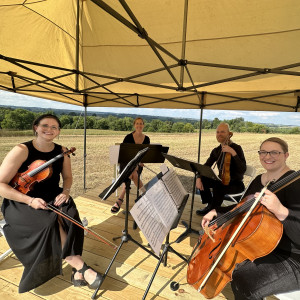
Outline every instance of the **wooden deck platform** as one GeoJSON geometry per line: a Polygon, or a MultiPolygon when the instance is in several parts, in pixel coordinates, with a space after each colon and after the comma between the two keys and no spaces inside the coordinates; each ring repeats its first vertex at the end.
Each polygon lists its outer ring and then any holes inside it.
{"type": "MultiPolygon", "coordinates": [[[[142,299],[149,282],[157,264],[158,260],[139,247],[132,240],[123,244],[112,266],[97,295],[97,299],[126,299],[130,300],[137,299],[142,299]]],[[[76,288],[70,282],[71,269],[70,265],[63,264],[63,276],[57,276],[35,290],[22,294],[18,294],[18,286],[23,270],[22,266],[16,257],[12,254],[0,262],[0,299],[8,300],[18,299],[27,300],[42,299],[69,300],[90,299],[94,291],[86,287],[76,288]]],[[[121,236],[124,228],[124,215],[121,210],[117,215],[111,214],[110,209],[116,198],[114,194],[107,201],[101,201],[98,195],[105,188],[99,187],[84,194],[75,199],[81,218],[86,217],[89,223],[89,228],[111,241],[113,237],[121,236]]],[[[159,300],[166,299],[206,299],[186,282],[186,263],[176,255],[169,251],[166,268],[161,264],[146,299],[155,299],[159,300]],[[178,280],[183,277],[179,291],[172,291],[169,284],[174,280],[178,280]]],[[[89,234],[85,237],[83,257],[86,263],[104,274],[116,251],[89,234]]],[[[172,248],[187,258],[190,254],[197,238],[197,234],[191,234],[180,243],[173,243],[172,248]]],[[[129,233],[133,239],[146,246],[147,242],[140,230],[132,230],[133,220],[129,217],[129,233]]],[[[230,286],[229,284],[215,299],[234,299],[230,286]]],[[[175,241],[178,236],[186,230],[181,224],[177,228],[171,231],[170,242],[175,241]]],[[[199,230],[201,218],[193,213],[192,229],[199,230]]],[[[181,218],[188,222],[190,209],[191,196],[181,218]]],[[[0,253],[2,254],[9,248],[4,237],[0,237],[0,253]]],[[[196,199],[194,210],[201,207],[200,201],[196,199]]],[[[132,188],[131,205],[136,191],[132,188]]],[[[120,245],[120,238],[114,242],[120,245]]],[[[268,297],[268,300],[277,299],[274,297],[268,297]]]]}

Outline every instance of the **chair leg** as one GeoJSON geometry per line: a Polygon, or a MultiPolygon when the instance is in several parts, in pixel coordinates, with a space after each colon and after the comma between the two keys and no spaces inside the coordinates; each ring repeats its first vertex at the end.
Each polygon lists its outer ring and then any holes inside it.
{"type": "Polygon", "coordinates": [[[8,250],[0,256],[0,262],[11,253],[12,253],[12,250],[10,249],[8,250]]]}

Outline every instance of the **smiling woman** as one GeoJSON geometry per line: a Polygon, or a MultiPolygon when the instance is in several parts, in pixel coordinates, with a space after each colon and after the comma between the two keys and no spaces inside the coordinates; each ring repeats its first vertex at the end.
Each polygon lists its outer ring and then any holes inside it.
{"type": "Polygon", "coordinates": [[[10,247],[24,266],[24,272],[19,287],[19,293],[26,292],[39,286],[62,272],[62,258],[74,268],[71,279],[74,286],[88,285],[92,288],[97,288],[102,276],[85,264],[81,257],[83,246],[83,230],[72,223],[63,219],[48,209],[48,205],[52,204],[60,209],[70,217],[81,223],[80,217],[73,199],[69,195],[72,182],[72,174],[70,157],[62,155],[60,159],[52,160],[68,150],[52,141],[60,134],[61,123],[55,115],[46,114],[38,117],[33,123],[33,131],[36,139],[15,146],[4,159],[0,168],[0,194],[3,198],[2,210],[6,223],[4,230],[5,236],[10,247]],[[19,182],[29,186],[25,191],[10,183],[15,178],[15,174],[20,174],[19,182]],[[46,162],[51,160],[52,163],[46,168],[34,168],[27,172],[34,164],[41,166],[39,162],[46,162]],[[43,178],[37,178],[33,176],[45,172],[43,178]],[[61,175],[63,182],[62,189],[59,185],[61,175]]]}
{"type": "MultiPolygon", "coordinates": [[[[300,171],[294,172],[287,166],[286,161],[289,156],[288,145],[285,141],[277,137],[270,137],[262,142],[260,146],[259,155],[260,162],[265,171],[263,174],[257,176],[250,185],[245,194],[246,203],[251,201],[252,195],[256,200],[260,196],[259,192],[268,184],[268,189],[265,190],[260,200],[260,205],[267,213],[271,212],[272,219],[268,224],[269,234],[265,236],[266,232],[262,232],[261,239],[256,243],[252,243],[251,249],[246,247],[242,253],[246,253],[244,260],[237,264],[233,271],[231,284],[236,300],[253,299],[262,299],[273,294],[283,293],[300,289],[300,240],[299,236],[300,226],[300,204],[299,200],[300,186],[299,177],[300,171]],[[275,237],[272,232],[282,232],[279,237],[274,240],[274,245],[266,253],[255,256],[256,249],[263,249],[271,241],[268,237],[275,237]],[[275,230],[275,224],[280,224],[280,229],[275,230]],[[251,259],[247,256],[249,249],[251,252],[251,259]]],[[[211,211],[203,217],[202,224],[203,227],[207,226],[218,213],[221,214],[234,211],[234,207],[226,207],[211,211]]],[[[252,226],[257,232],[261,231],[260,226],[255,227],[254,217],[250,216],[246,230],[252,226]]]]}

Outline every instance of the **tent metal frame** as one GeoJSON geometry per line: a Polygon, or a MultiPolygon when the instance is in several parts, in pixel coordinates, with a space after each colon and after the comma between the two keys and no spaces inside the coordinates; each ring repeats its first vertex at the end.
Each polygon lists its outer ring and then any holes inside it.
{"type": "MultiPolygon", "coordinates": [[[[130,19],[124,17],[102,0],[91,0],[95,5],[141,38],[146,41],[161,64],[162,67],[121,78],[81,71],[79,67],[80,28],[81,1],[77,0],[75,69],[71,69],[10,57],[0,54],[0,59],[10,63],[11,67],[10,71],[0,69],[0,75],[6,75],[11,83],[10,85],[0,85],[1,90],[30,95],[44,94],[45,98],[59,101],[54,96],[59,95],[68,103],[84,107],[84,189],[86,189],[86,119],[88,107],[114,106],[133,107],[143,107],[159,105],[164,102],[180,104],[187,108],[200,109],[200,130],[202,122],[203,109],[214,109],[222,104],[226,110],[226,104],[249,102],[260,104],[268,104],[276,110],[300,112],[300,89],[294,90],[266,93],[253,97],[241,97],[233,95],[198,90],[205,87],[257,76],[275,75],[300,76],[300,72],[289,70],[300,66],[300,62],[273,68],[263,67],[259,68],[246,66],[233,65],[196,61],[190,61],[186,59],[186,39],[188,20],[188,0],[184,1],[181,53],[181,58],[177,57],[150,37],[125,0],[118,0],[130,19]],[[191,66],[242,71],[246,73],[201,84],[194,84],[196,81],[189,68],[191,66]],[[114,92],[114,84],[118,84],[124,82],[146,86],[155,87],[179,94],[175,96],[158,97],[137,93],[120,93],[114,92]],[[140,78],[150,75],[154,75],[162,72],[167,72],[175,86],[148,82],[140,78]],[[295,96],[295,102],[291,105],[273,102],[274,97],[290,95],[295,96]],[[69,86],[59,81],[66,77],[75,75],[75,86],[69,86]],[[87,80],[92,86],[87,88],[79,89],[80,78],[87,80]],[[26,77],[19,74],[14,70],[19,68],[25,70],[33,76],[26,77]],[[53,77],[46,75],[49,69],[60,71],[60,75],[53,77]],[[206,103],[205,99],[208,95],[221,100],[214,103],[206,103]],[[174,64],[168,64],[163,56],[173,59],[174,64]],[[198,102],[189,102],[189,97],[193,97],[198,96],[198,102]],[[179,79],[177,79],[174,71],[180,67],[179,79]],[[184,85],[185,77],[188,77],[189,84],[184,85]],[[142,103],[141,98],[149,100],[146,104],[142,103]],[[44,72],[36,70],[42,68],[44,72]],[[99,93],[99,89],[104,90],[99,93]]],[[[198,163],[200,158],[201,134],[201,129],[199,136],[198,163]]]]}

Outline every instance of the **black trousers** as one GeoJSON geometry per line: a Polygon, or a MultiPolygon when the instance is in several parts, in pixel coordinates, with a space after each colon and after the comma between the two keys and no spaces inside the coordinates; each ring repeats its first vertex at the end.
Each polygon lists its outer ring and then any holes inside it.
{"type": "Polygon", "coordinates": [[[264,257],[256,259],[252,262],[248,260],[237,265],[233,273],[233,280],[231,284],[232,289],[235,296],[235,300],[259,300],[274,294],[283,293],[300,289],[300,263],[294,259],[272,252],[272,253],[264,257]]]}
{"type": "Polygon", "coordinates": [[[216,208],[220,206],[221,206],[222,203],[224,198],[224,195],[229,194],[233,194],[243,192],[244,188],[245,188],[243,182],[241,181],[231,181],[228,186],[223,185],[221,181],[218,181],[210,179],[206,177],[201,177],[204,189],[202,192],[200,189],[201,200],[202,198],[202,203],[207,203],[212,205],[212,208],[216,208]],[[210,187],[213,191],[211,192],[210,187]]]}

